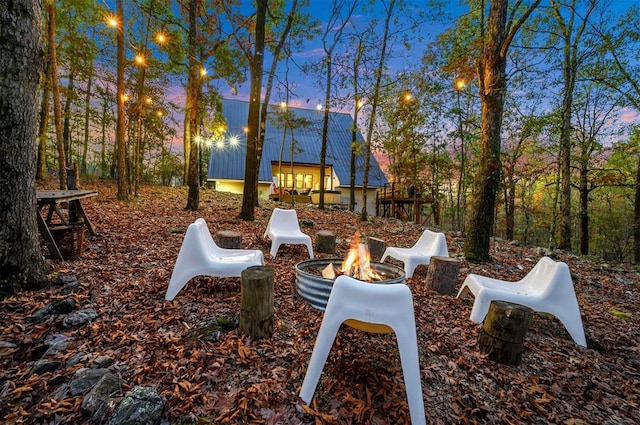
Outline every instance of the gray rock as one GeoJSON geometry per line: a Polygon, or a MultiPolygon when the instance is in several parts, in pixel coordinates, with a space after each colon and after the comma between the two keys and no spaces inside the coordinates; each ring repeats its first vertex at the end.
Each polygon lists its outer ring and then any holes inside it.
{"type": "Polygon", "coordinates": [[[85,393],[95,386],[100,380],[104,376],[108,373],[108,369],[80,369],[76,374],[76,378],[70,384],[70,391],[73,397],[85,393]]]}
{"type": "Polygon", "coordinates": [[[95,369],[96,368],[107,368],[113,364],[115,360],[111,357],[107,356],[100,356],[93,360],[93,361],[90,367],[95,369]]]}
{"type": "Polygon", "coordinates": [[[66,349],[71,338],[61,334],[49,334],[45,339],[45,344],[49,347],[43,356],[55,356],[61,351],[66,349]]]}
{"type": "Polygon", "coordinates": [[[33,322],[37,323],[46,319],[54,314],[55,314],[56,310],[53,304],[49,304],[38,310],[32,314],[31,319],[33,322]]]}
{"type": "Polygon", "coordinates": [[[77,308],[77,302],[72,298],[69,298],[51,303],[38,310],[31,315],[31,320],[36,323],[40,322],[52,316],[60,314],[66,314],[71,312],[77,308]]]}
{"type": "Polygon", "coordinates": [[[109,425],[144,425],[156,423],[159,419],[166,403],[165,399],[159,395],[155,389],[150,387],[135,387],[128,393],[124,397],[107,423],[109,425]]]}
{"type": "Polygon", "coordinates": [[[78,306],[76,300],[72,298],[67,298],[55,303],[54,304],[56,311],[56,313],[61,314],[67,314],[77,309],[78,306]]]}
{"type": "Polygon", "coordinates": [[[52,371],[56,370],[61,367],[61,362],[57,360],[39,360],[34,363],[30,375],[40,375],[52,371]]]}
{"type": "Polygon", "coordinates": [[[69,397],[69,385],[65,383],[62,383],[55,392],[52,397],[55,401],[60,401],[68,397],[69,397]]]}
{"type": "Polygon", "coordinates": [[[52,279],[51,283],[58,286],[67,285],[73,283],[78,282],[77,278],[72,276],[59,276],[53,279],[52,279]]]}
{"type": "Polygon", "coordinates": [[[64,287],[60,289],[59,293],[62,295],[67,295],[71,293],[75,293],[78,292],[80,286],[78,281],[76,281],[68,284],[64,286],[64,287]]]}
{"type": "Polygon", "coordinates": [[[119,377],[107,372],[99,380],[87,394],[83,399],[80,408],[81,411],[86,414],[91,415],[105,404],[109,402],[109,397],[117,392],[121,391],[122,381],[119,377]]]}
{"type": "Polygon", "coordinates": [[[18,347],[18,345],[12,342],[6,341],[0,341],[0,349],[14,349],[18,347]]]}
{"type": "Polygon", "coordinates": [[[86,353],[80,352],[76,352],[68,359],[66,363],[66,367],[71,367],[79,363],[85,359],[86,357],[86,353]]]}
{"type": "Polygon", "coordinates": [[[92,309],[84,309],[72,313],[65,317],[63,321],[63,326],[67,328],[72,327],[76,327],[81,326],[86,324],[97,317],[98,315],[96,311],[92,309]]]}

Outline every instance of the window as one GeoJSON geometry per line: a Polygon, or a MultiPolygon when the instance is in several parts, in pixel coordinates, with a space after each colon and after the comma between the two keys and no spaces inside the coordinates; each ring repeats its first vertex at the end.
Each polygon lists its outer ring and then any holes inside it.
{"type": "Polygon", "coordinates": [[[304,177],[304,188],[309,190],[312,189],[313,185],[313,175],[311,174],[305,174],[304,177]]]}
{"type": "Polygon", "coordinates": [[[301,174],[283,173],[278,175],[278,180],[284,188],[293,189],[294,187],[294,175],[295,177],[295,189],[312,189],[313,185],[313,174],[301,174]]]}

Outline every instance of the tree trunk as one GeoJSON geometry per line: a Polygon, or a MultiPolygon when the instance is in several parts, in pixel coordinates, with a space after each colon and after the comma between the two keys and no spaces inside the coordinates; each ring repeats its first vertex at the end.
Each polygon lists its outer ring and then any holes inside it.
{"type": "Polygon", "coordinates": [[[376,81],[374,87],[373,101],[364,152],[364,169],[362,187],[362,207],[360,217],[361,221],[365,221],[368,219],[367,206],[367,198],[368,180],[370,165],[371,147],[371,143],[379,95],[381,87],[383,73],[385,68],[387,44],[389,36],[389,30],[395,4],[395,0],[391,0],[388,6],[387,14],[385,20],[385,29],[382,41],[380,59],[376,71],[376,81]]]}
{"type": "Polygon", "coordinates": [[[68,78],[68,82],[63,115],[63,138],[66,162],[65,166],[75,162],[72,156],[71,124],[70,121],[72,100],[74,96],[75,84],[75,70],[73,66],[70,67],[68,78]]]}
{"type": "Polygon", "coordinates": [[[116,136],[117,158],[118,191],[117,196],[118,200],[129,200],[129,187],[126,169],[126,151],[125,128],[125,93],[124,70],[125,65],[124,44],[124,23],[123,0],[116,0],[116,12],[118,24],[117,27],[117,93],[116,91],[117,103],[116,136]]]}
{"type": "Polygon", "coordinates": [[[577,14],[578,0],[572,0],[570,5],[561,4],[556,0],[551,0],[551,6],[560,29],[563,43],[563,73],[564,83],[561,116],[560,151],[560,212],[558,237],[559,235],[558,249],[572,250],[571,233],[572,226],[571,211],[571,169],[572,127],[571,120],[573,109],[573,101],[576,79],[580,62],[579,58],[583,55],[579,48],[582,37],[586,29],[589,17],[599,2],[595,1],[587,2],[587,10],[577,14]],[[580,19],[580,24],[574,29],[575,18],[580,19]],[[568,16],[563,12],[567,10],[571,11],[568,16]]]}
{"type": "Polygon", "coordinates": [[[59,188],[66,189],[66,162],[63,133],[62,130],[62,121],[60,99],[60,93],[58,76],[56,47],[55,36],[56,20],[55,1],[47,2],[48,28],[48,33],[51,71],[51,79],[53,94],[54,117],[56,138],[57,142],[58,156],[59,188]]]}
{"type": "MultiPolygon", "coordinates": [[[[560,155],[559,153],[560,173],[560,202],[559,219],[558,223],[559,227],[558,235],[559,239],[558,244],[559,249],[567,250],[571,249],[571,149],[571,118],[573,99],[574,76],[568,63],[566,63],[564,69],[565,86],[564,91],[564,96],[561,114],[560,155]]],[[[565,61],[569,61],[569,46],[566,46],[565,61]]]]}
{"type": "Polygon", "coordinates": [[[494,223],[496,195],[500,184],[501,164],[500,158],[502,117],[506,87],[506,77],[505,73],[508,48],[515,34],[541,1],[535,0],[516,22],[510,22],[507,30],[507,20],[508,0],[495,0],[490,3],[489,15],[487,21],[487,34],[483,41],[483,52],[478,67],[478,71],[482,109],[479,168],[475,180],[471,210],[466,227],[467,234],[464,250],[466,259],[470,261],[490,261],[489,248],[494,223]]]}
{"type": "Polygon", "coordinates": [[[319,209],[324,209],[325,187],[326,160],[328,129],[329,120],[331,80],[332,66],[332,58],[329,52],[326,59],[327,69],[325,96],[325,107],[323,119],[323,125],[321,142],[320,159],[319,201],[318,206],[319,209]]]}
{"type": "Polygon", "coordinates": [[[199,165],[198,156],[199,152],[196,140],[196,130],[198,94],[198,65],[196,56],[197,16],[197,0],[190,0],[189,5],[188,61],[189,59],[189,64],[187,88],[186,111],[189,130],[189,139],[184,142],[190,146],[189,163],[187,176],[188,194],[186,210],[196,211],[199,206],[199,165]]]}
{"type": "Polygon", "coordinates": [[[102,98],[102,109],[100,125],[101,127],[100,150],[100,163],[101,177],[106,178],[108,175],[108,166],[106,156],[106,136],[107,118],[107,114],[109,110],[108,105],[106,98],[102,98]]]}
{"type": "Polygon", "coordinates": [[[475,179],[472,203],[472,208],[466,228],[465,255],[468,261],[490,261],[489,246],[493,228],[496,194],[500,184],[501,163],[500,155],[501,130],[504,96],[506,88],[506,56],[501,53],[506,36],[507,0],[491,1],[488,21],[487,36],[484,45],[484,51],[479,67],[479,79],[482,108],[479,169],[475,179]]]}
{"type": "MultiPolygon", "coordinates": [[[[46,151],[47,137],[49,118],[49,111],[51,91],[51,80],[50,53],[47,48],[45,63],[44,83],[42,85],[42,101],[40,111],[38,136],[37,171],[36,177],[37,181],[44,182],[46,179],[46,172],[47,168],[46,159],[46,151]]],[[[47,19],[47,27],[48,25],[48,17],[47,19]]]]}
{"type": "Polygon", "coordinates": [[[257,174],[259,173],[258,152],[258,142],[261,138],[263,129],[260,126],[260,106],[262,82],[262,77],[265,43],[265,27],[267,4],[268,0],[256,0],[257,9],[256,14],[255,41],[255,52],[250,65],[251,76],[248,120],[247,145],[245,164],[245,182],[243,190],[243,200],[240,214],[240,218],[244,220],[253,221],[255,216],[254,208],[257,202],[257,174]]]}
{"type": "Polygon", "coordinates": [[[515,208],[516,186],[515,182],[512,176],[509,176],[505,182],[505,188],[504,192],[505,198],[505,236],[507,240],[514,240],[515,216],[515,208]]]}
{"type": "Polygon", "coordinates": [[[637,154],[636,176],[635,187],[634,213],[633,218],[633,233],[634,237],[633,250],[634,264],[640,264],[640,154],[637,154]]]}
{"type": "Polygon", "coordinates": [[[358,130],[358,112],[361,107],[358,81],[359,73],[359,67],[362,56],[364,52],[362,41],[359,41],[358,46],[354,60],[354,76],[353,80],[354,92],[354,98],[353,100],[355,105],[354,112],[354,121],[352,131],[352,137],[350,155],[350,172],[349,195],[349,211],[354,212],[356,203],[355,198],[356,163],[357,151],[357,138],[356,138],[358,130]]]}
{"type": "MultiPolygon", "coordinates": [[[[271,67],[268,74],[267,83],[264,92],[264,99],[261,106],[260,119],[260,128],[266,128],[266,122],[268,115],[268,108],[274,80],[277,72],[277,66],[279,61],[287,39],[291,30],[296,15],[298,0],[294,0],[287,16],[286,24],[281,37],[274,51],[271,67]]],[[[262,157],[264,140],[264,133],[258,132],[259,137],[256,146],[256,162],[259,166],[262,157]]],[[[255,185],[256,189],[255,206],[258,207],[258,198],[257,194],[259,171],[255,175],[255,185]]],[[[288,104],[289,90],[287,85],[286,91],[287,102],[288,104]]],[[[283,129],[283,145],[285,134],[283,129]]],[[[279,161],[282,162],[282,154],[279,161]]]]}
{"type": "Polygon", "coordinates": [[[46,265],[43,261],[38,239],[37,214],[35,199],[35,186],[36,164],[35,160],[39,81],[43,66],[41,31],[41,2],[32,0],[3,0],[0,4],[0,123],[0,149],[3,153],[0,158],[0,241],[0,293],[6,294],[21,290],[39,288],[46,280],[46,265]]]}
{"type": "Polygon", "coordinates": [[[91,105],[92,94],[93,71],[93,67],[91,67],[89,77],[87,82],[85,98],[85,106],[84,129],[84,133],[82,151],[81,159],[80,163],[81,167],[80,166],[81,173],[87,174],[87,155],[89,146],[89,142],[91,105]]]}
{"type": "MultiPolygon", "coordinates": [[[[190,100],[187,98],[185,102],[184,126],[183,137],[183,141],[184,151],[183,156],[184,160],[183,179],[183,184],[186,185],[188,180],[188,176],[190,164],[191,147],[189,142],[191,138],[191,134],[192,130],[190,126],[189,119],[189,108],[191,107],[189,104],[190,100]]],[[[189,89],[189,83],[187,82],[186,92],[188,93],[189,89]]]]}
{"type": "Polygon", "coordinates": [[[579,183],[580,203],[580,226],[581,230],[580,235],[580,255],[589,255],[589,219],[588,208],[589,202],[588,171],[588,156],[581,158],[579,183]]]}

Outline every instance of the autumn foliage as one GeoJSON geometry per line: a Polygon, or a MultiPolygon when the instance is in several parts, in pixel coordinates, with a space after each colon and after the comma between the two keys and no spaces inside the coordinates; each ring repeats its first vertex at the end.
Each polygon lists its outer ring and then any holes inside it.
{"type": "MultiPolygon", "coordinates": [[[[78,410],[83,396],[71,397],[68,385],[78,370],[102,355],[116,360],[111,369],[126,382],[123,393],[137,385],[153,386],[168,401],[162,417],[185,423],[277,424],[391,424],[410,423],[397,346],[393,335],[371,335],[342,326],[331,352],[311,407],[297,399],[323,313],[309,306],[296,294],[294,264],[308,258],[303,246],[282,246],[275,261],[266,253],[264,262],[276,270],[274,336],[257,342],[240,335],[236,329],[222,332],[216,341],[193,332],[202,323],[213,318],[238,316],[240,301],[240,279],[196,277],[170,303],[163,298],[187,225],[202,216],[212,231],[235,230],[242,234],[243,247],[269,251],[269,241],[261,238],[274,204],[265,200],[255,212],[255,222],[237,220],[241,201],[239,196],[203,190],[198,212],[185,211],[186,188],[142,187],[140,199],[118,203],[115,184],[84,185],[100,194],[83,204],[99,235],[89,239],[84,255],[76,261],[52,262],[56,276],[77,276],[80,290],[64,297],[54,285],[40,292],[23,293],[0,301],[0,415],[9,423],[80,423],[87,420],[78,410]],[[70,296],[81,306],[93,306],[99,316],[88,325],[74,329],[62,328],[63,314],[35,324],[30,315],[52,301],[70,296]],[[42,356],[46,336],[62,332],[72,340],[57,356],[62,367],[40,375],[30,375],[31,365],[42,356]],[[81,354],[81,362],[67,367],[69,358],[81,354]]],[[[475,346],[481,326],[469,321],[472,300],[438,294],[424,283],[427,268],[422,265],[408,282],[414,296],[422,382],[427,423],[570,423],[640,423],[639,276],[630,266],[558,253],[544,253],[569,264],[591,348],[577,347],[557,319],[536,313],[525,341],[521,364],[517,368],[491,362],[475,346]]],[[[422,232],[416,224],[376,218],[362,224],[357,214],[298,205],[302,230],[313,237],[318,230],[331,230],[338,236],[337,257],[345,256],[356,229],[362,238],[377,237],[394,246],[411,246],[422,232]]],[[[491,241],[492,263],[468,264],[462,258],[462,235],[447,234],[449,253],[462,261],[457,288],[468,273],[477,273],[518,281],[544,254],[539,250],[504,241],[491,241]]]]}

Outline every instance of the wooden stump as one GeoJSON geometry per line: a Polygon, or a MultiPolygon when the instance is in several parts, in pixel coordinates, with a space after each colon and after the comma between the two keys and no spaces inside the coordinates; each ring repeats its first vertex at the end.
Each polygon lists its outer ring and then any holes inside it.
{"type": "Polygon", "coordinates": [[[533,310],[527,307],[517,304],[504,301],[492,301],[487,315],[484,322],[483,330],[478,339],[477,345],[480,351],[488,355],[489,359],[509,365],[516,365],[520,364],[524,338],[528,330],[532,316],[533,310]]]}
{"type": "Polygon", "coordinates": [[[255,339],[260,339],[270,337],[273,333],[274,299],[274,269],[266,266],[252,266],[242,271],[241,276],[241,295],[240,318],[239,329],[241,333],[249,336],[255,339]]]}
{"type": "Polygon", "coordinates": [[[433,256],[435,257],[431,257],[426,276],[426,282],[427,286],[434,289],[439,293],[447,295],[453,295],[455,292],[455,288],[457,281],[460,264],[460,261],[447,257],[433,256]]]}
{"type": "Polygon", "coordinates": [[[242,235],[238,232],[230,230],[217,231],[215,240],[217,245],[223,248],[232,249],[240,249],[242,245],[242,235]]]}
{"type": "Polygon", "coordinates": [[[368,246],[370,253],[371,259],[375,261],[379,261],[382,257],[387,247],[386,243],[382,240],[377,238],[369,237],[368,240],[368,246]]]}
{"type": "Polygon", "coordinates": [[[335,252],[336,242],[336,234],[330,231],[324,230],[319,230],[316,234],[316,252],[321,253],[333,254],[335,252]]]}

